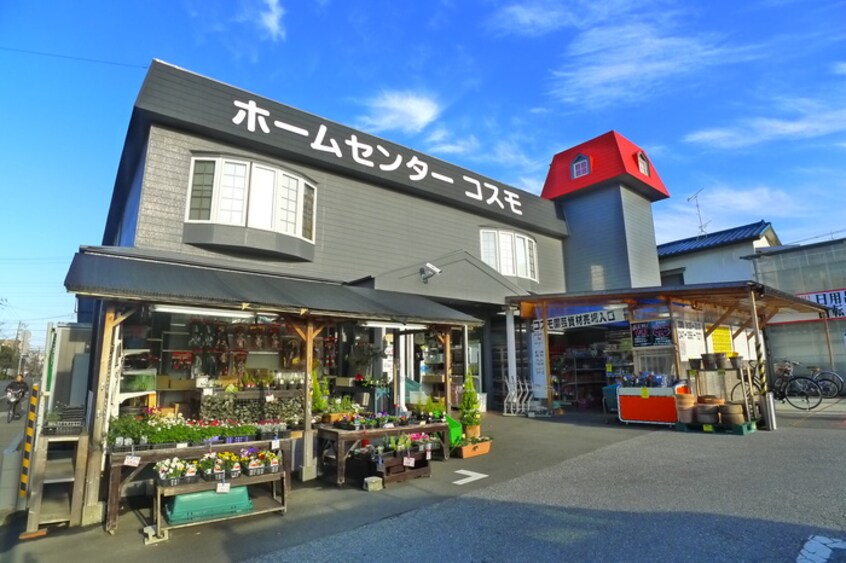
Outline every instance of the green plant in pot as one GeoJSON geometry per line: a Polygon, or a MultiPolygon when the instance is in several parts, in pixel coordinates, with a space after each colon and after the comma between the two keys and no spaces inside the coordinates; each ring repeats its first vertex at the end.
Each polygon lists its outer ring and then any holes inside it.
{"type": "Polygon", "coordinates": [[[481,416],[479,398],[475,388],[474,379],[470,370],[464,379],[464,389],[459,406],[460,420],[464,430],[464,434],[469,438],[479,436],[481,428],[481,416]]]}

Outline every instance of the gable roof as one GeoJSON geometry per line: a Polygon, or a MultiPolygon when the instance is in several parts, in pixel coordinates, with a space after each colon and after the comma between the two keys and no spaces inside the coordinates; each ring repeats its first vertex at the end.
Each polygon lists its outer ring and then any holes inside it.
{"type": "Polygon", "coordinates": [[[772,228],[771,223],[762,220],[758,222],[717,232],[665,243],[657,246],[659,258],[709,249],[741,242],[757,240],[771,230],[771,243],[779,244],[778,238],[772,228]]]}
{"type": "Polygon", "coordinates": [[[622,183],[633,189],[651,201],[655,201],[669,197],[669,193],[660,178],[654,165],[642,149],[613,130],[593,139],[554,155],[541,196],[546,199],[553,199],[572,194],[593,186],[615,183],[622,183]],[[588,157],[591,173],[572,179],[571,166],[574,160],[580,156],[588,157]],[[649,175],[642,174],[638,165],[638,154],[644,154],[649,162],[649,175]]]}

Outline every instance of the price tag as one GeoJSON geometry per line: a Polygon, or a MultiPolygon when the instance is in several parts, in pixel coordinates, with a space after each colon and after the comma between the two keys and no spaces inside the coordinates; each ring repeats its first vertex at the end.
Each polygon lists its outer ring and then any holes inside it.
{"type": "Polygon", "coordinates": [[[712,424],[703,424],[703,431],[706,432],[713,432],[714,430],[714,428],[712,424]]]}
{"type": "Polygon", "coordinates": [[[230,483],[228,482],[219,482],[217,485],[216,492],[220,494],[226,494],[230,492],[230,483]]]}
{"type": "Polygon", "coordinates": [[[407,456],[403,458],[403,464],[405,467],[409,467],[413,468],[415,464],[415,461],[413,457],[412,457],[407,456]]]}
{"type": "Polygon", "coordinates": [[[270,403],[275,401],[275,396],[271,394],[269,394],[265,396],[265,398],[266,402],[270,403]]]}
{"type": "Polygon", "coordinates": [[[279,439],[275,439],[271,441],[271,448],[272,450],[276,450],[280,449],[280,441],[279,439]]]}
{"type": "Polygon", "coordinates": [[[648,399],[649,397],[649,388],[645,387],[642,387],[641,390],[641,397],[645,399],[648,399]]]}
{"type": "Polygon", "coordinates": [[[391,429],[394,428],[394,424],[392,423],[385,423],[383,427],[383,428],[387,429],[391,429]]]}
{"type": "Polygon", "coordinates": [[[176,444],[176,448],[179,449],[187,448],[189,447],[189,443],[187,442],[181,442],[183,443],[178,443],[176,444]]]}
{"type": "Polygon", "coordinates": [[[127,455],[124,460],[123,465],[131,467],[138,467],[141,460],[140,456],[134,455],[127,455]]]}
{"type": "Polygon", "coordinates": [[[426,460],[431,460],[432,458],[432,454],[431,450],[427,450],[426,453],[426,460]]]}
{"type": "Polygon", "coordinates": [[[385,468],[383,460],[380,457],[376,465],[376,471],[379,472],[383,472],[385,468]]]}
{"type": "Polygon", "coordinates": [[[613,364],[609,363],[606,363],[606,373],[610,374],[611,373],[613,372],[613,364]]]}

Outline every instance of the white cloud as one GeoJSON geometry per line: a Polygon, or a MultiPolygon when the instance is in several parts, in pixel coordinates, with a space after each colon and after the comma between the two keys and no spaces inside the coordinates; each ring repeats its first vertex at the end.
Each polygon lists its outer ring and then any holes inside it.
{"type": "Polygon", "coordinates": [[[285,14],[285,9],[279,5],[279,0],[263,0],[267,7],[266,11],[261,11],[259,14],[258,26],[270,35],[271,40],[275,42],[281,39],[284,40],[286,36],[286,30],[282,23],[282,19],[285,14]]]}
{"type": "Polygon", "coordinates": [[[833,73],[839,75],[846,75],[846,62],[837,62],[833,64],[832,69],[833,73]]]}
{"type": "Polygon", "coordinates": [[[568,104],[593,107],[601,107],[616,103],[642,101],[645,92],[654,92],[657,87],[681,76],[699,72],[708,67],[743,60],[752,56],[749,48],[719,46],[721,39],[711,35],[697,35],[688,33],[675,35],[667,33],[654,23],[634,23],[593,28],[577,36],[567,50],[568,60],[560,69],[553,71],[554,83],[550,93],[558,101],[568,104]]]}
{"type": "Polygon", "coordinates": [[[365,103],[369,108],[369,114],[358,118],[361,127],[374,132],[397,130],[407,133],[418,133],[435,120],[442,110],[436,101],[422,94],[408,91],[386,91],[365,103]]]}
{"type": "MultiPolygon", "coordinates": [[[[764,185],[746,187],[717,184],[706,187],[699,192],[698,199],[702,223],[707,234],[763,220],[772,222],[778,234],[778,220],[805,222],[820,212],[805,198],[797,197],[798,191],[791,191],[764,185]]],[[[700,235],[700,219],[697,213],[695,202],[686,200],[691,194],[676,194],[673,198],[658,203],[653,207],[656,238],[658,244],[700,235]]]]}
{"type": "Polygon", "coordinates": [[[427,151],[440,154],[468,154],[472,155],[479,150],[480,144],[477,138],[473,135],[460,139],[454,139],[448,130],[443,126],[438,126],[430,132],[426,139],[428,146],[427,151]]]}
{"type": "Polygon", "coordinates": [[[587,28],[613,17],[624,17],[629,11],[642,10],[643,6],[624,0],[606,0],[600,3],[593,0],[580,0],[570,1],[566,5],[553,0],[533,0],[522,2],[516,2],[503,6],[494,12],[486,21],[486,27],[498,35],[542,36],[563,28],[587,28]]]}
{"type": "Polygon", "coordinates": [[[690,133],[684,137],[684,141],[706,145],[711,147],[728,149],[745,147],[776,140],[792,140],[813,138],[846,131],[846,107],[830,108],[806,99],[795,99],[791,105],[800,115],[791,119],[762,117],[742,119],[732,126],[706,129],[690,133]]]}

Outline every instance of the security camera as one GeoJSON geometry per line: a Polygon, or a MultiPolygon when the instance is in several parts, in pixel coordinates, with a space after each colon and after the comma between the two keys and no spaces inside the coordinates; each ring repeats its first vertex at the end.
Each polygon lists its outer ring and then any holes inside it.
{"type": "Polygon", "coordinates": [[[426,263],[423,267],[420,268],[420,278],[423,283],[428,283],[428,279],[434,276],[441,274],[442,270],[436,266],[430,263],[426,263]]]}
{"type": "Polygon", "coordinates": [[[433,275],[438,275],[442,273],[442,270],[436,266],[430,263],[426,263],[425,265],[425,269],[433,275]]]}

